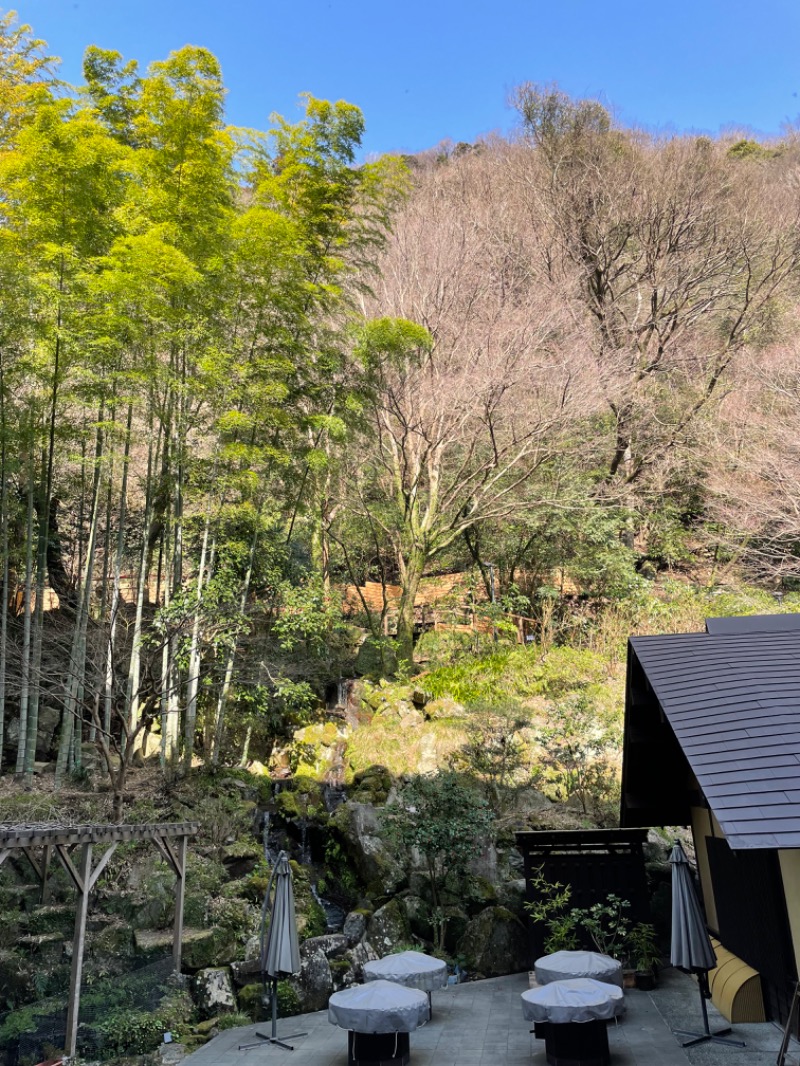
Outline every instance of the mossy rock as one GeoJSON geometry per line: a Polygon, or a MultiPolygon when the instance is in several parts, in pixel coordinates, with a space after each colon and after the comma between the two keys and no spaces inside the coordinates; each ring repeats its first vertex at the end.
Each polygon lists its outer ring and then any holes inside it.
{"type": "Polygon", "coordinates": [[[485,909],[468,923],[458,945],[458,953],[465,957],[468,969],[481,973],[488,977],[499,976],[524,970],[527,964],[527,939],[524,925],[514,914],[505,908],[494,906],[485,909]]]}
{"type": "Polygon", "coordinates": [[[276,811],[286,820],[295,822],[305,819],[323,822],[327,821],[327,811],[325,806],[323,788],[320,782],[307,775],[292,778],[275,798],[276,811]]]}
{"type": "Polygon", "coordinates": [[[366,938],[378,954],[382,957],[393,952],[399,944],[407,943],[410,939],[411,933],[408,916],[403,901],[396,897],[374,912],[367,923],[366,938]]]}
{"type": "Polygon", "coordinates": [[[63,932],[71,935],[74,925],[75,906],[66,904],[53,904],[39,907],[25,916],[25,922],[28,932],[32,934],[40,934],[54,932],[63,932]]]}
{"type": "Polygon", "coordinates": [[[134,954],[134,945],[133,932],[129,924],[115,922],[92,936],[89,942],[91,953],[94,957],[103,957],[124,958],[134,954]]]}
{"type": "Polygon", "coordinates": [[[359,646],[354,665],[354,671],[359,677],[374,678],[381,678],[396,673],[398,665],[397,655],[393,648],[384,642],[378,642],[369,637],[359,646]]]}
{"type": "Polygon", "coordinates": [[[393,775],[382,765],[373,765],[354,774],[350,793],[351,797],[363,803],[380,804],[385,803],[394,783],[393,775]]]}
{"type": "Polygon", "coordinates": [[[237,1000],[240,1011],[249,1016],[251,1020],[255,1023],[267,1020],[269,1013],[269,1008],[264,1002],[264,990],[263,983],[259,982],[246,985],[238,991],[237,1000]]]}
{"type": "Polygon", "coordinates": [[[482,877],[472,877],[470,885],[470,897],[482,907],[495,904],[498,902],[497,886],[487,879],[482,877]]]}
{"type": "Polygon", "coordinates": [[[445,720],[461,719],[467,717],[467,713],[463,705],[448,696],[436,699],[430,700],[424,705],[424,714],[426,719],[431,721],[444,719],[445,720]]]}

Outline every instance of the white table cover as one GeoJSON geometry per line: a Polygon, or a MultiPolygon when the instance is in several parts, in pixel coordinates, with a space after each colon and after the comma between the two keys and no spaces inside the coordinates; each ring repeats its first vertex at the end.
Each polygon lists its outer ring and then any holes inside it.
{"type": "Polygon", "coordinates": [[[413,950],[406,951],[386,956],[380,960],[366,962],[363,967],[364,981],[386,980],[408,987],[426,991],[432,991],[446,987],[448,978],[447,964],[443,961],[413,950]]]}
{"type": "Polygon", "coordinates": [[[423,992],[384,980],[375,980],[363,985],[354,986],[335,993],[329,998],[328,1019],[334,1025],[363,1034],[375,1034],[413,1031],[429,1020],[429,1007],[427,995],[423,992]]]}
{"type": "Polygon", "coordinates": [[[623,987],[622,965],[619,961],[605,954],[581,950],[571,951],[564,950],[542,957],[535,962],[534,967],[537,982],[542,986],[551,982],[583,977],[623,987]]]}
{"type": "Polygon", "coordinates": [[[582,1023],[597,1020],[607,1020],[623,1014],[625,1010],[623,991],[613,985],[586,978],[578,978],[551,983],[522,993],[523,1017],[529,1021],[561,1024],[570,1023],[582,1023]]]}

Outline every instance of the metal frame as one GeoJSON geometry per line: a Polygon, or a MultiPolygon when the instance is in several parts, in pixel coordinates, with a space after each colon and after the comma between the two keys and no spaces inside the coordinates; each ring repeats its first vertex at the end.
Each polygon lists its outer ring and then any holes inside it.
{"type": "Polygon", "coordinates": [[[188,838],[197,834],[199,824],[186,822],[136,825],[91,825],[67,826],[50,823],[19,825],[0,824],[0,866],[13,854],[21,852],[27,859],[41,887],[40,902],[46,903],[49,871],[53,855],[57,858],[77,891],[77,902],[74,931],[65,1045],[65,1055],[72,1059],[76,1053],[82,975],[89,896],[120,842],[151,841],[176,875],[175,894],[175,917],[173,929],[173,965],[176,972],[180,972],[188,838]],[[93,862],[94,847],[104,848],[98,860],[93,862]]]}

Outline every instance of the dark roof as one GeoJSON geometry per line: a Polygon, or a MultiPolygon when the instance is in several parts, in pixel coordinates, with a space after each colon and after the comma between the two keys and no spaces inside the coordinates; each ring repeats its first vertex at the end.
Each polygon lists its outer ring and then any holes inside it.
{"type": "Polygon", "coordinates": [[[800,613],[790,613],[786,614],[717,617],[706,619],[706,632],[715,634],[732,633],[775,632],[800,630],[800,613]]]}
{"type": "MultiPolygon", "coordinates": [[[[687,781],[676,780],[675,757],[668,752],[672,737],[657,737],[658,722],[664,730],[662,712],[731,848],[800,848],[800,629],[638,637],[630,639],[623,794],[623,825],[638,825],[659,806],[668,814],[670,805],[654,793],[669,787],[666,774],[658,774],[658,759],[671,759],[669,774],[673,791],[688,789],[687,781]],[[637,751],[637,719],[643,722],[645,747],[637,751]]],[[[683,798],[681,811],[685,815],[690,800],[683,798]]]]}

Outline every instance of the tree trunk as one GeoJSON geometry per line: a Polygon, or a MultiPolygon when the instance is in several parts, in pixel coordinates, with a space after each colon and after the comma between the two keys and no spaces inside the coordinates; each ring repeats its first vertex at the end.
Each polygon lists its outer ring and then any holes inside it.
{"type": "Polygon", "coordinates": [[[406,556],[400,555],[398,559],[401,577],[402,591],[398,610],[397,633],[397,653],[399,662],[413,668],[415,603],[426,561],[426,554],[421,548],[413,548],[406,556]]]}
{"type": "Polygon", "coordinates": [[[24,773],[27,736],[31,659],[31,630],[33,599],[33,544],[34,478],[33,441],[31,439],[28,468],[25,580],[23,598],[23,641],[21,670],[18,745],[15,770],[18,775],[24,773]]]}
{"type": "Polygon", "coordinates": [[[102,426],[103,410],[102,404],[98,416],[98,425],[95,454],[95,468],[89,536],[87,545],[85,567],[82,578],[78,609],[65,691],[63,719],[55,775],[55,787],[60,787],[69,765],[73,744],[77,731],[75,727],[80,724],[79,711],[79,702],[84,680],[86,659],[86,638],[91,598],[96,544],[99,519],[101,490],[101,464],[104,443],[102,426]]]}
{"type": "Polygon", "coordinates": [[[115,647],[116,625],[121,593],[121,577],[125,530],[127,486],[131,440],[133,406],[129,402],[124,450],[120,503],[119,523],[117,534],[114,569],[114,580],[109,619],[105,682],[103,725],[106,735],[110,735],[112,716],[113,688],[115,669],[115,647]]]}
{"type": "Polygon", "coordinates": [[[7,627],[9,600],[8,514],[6,414],[3,354],[0,350],[0,549],[2,553],[2,583],[0,612],[0,772],[2,768],[3,747],[5,731],[5,702],[7,659],[7,627]]]}
{"type": "Polygon", "coordinates": [[[158,459],[157,453],[159,440],[154,447],[152,440],[152,415],[150,421],[150,439],[148,447],[147,479],[145,489],[145,506],[142,547],[137,585],[137,598],[126,694],[125,713],[124,718],[131,736],[141,737],[141,733],[137,731],[140,714],[140,702],[139,698],[144,599],[149,587],[149,577],[147,569],[150,558],[149,531],[152,509],[152,476],[154,465],[158,459]]]}
{"type": "MultiPolygon", "coordinates": [[[[235,640],[230,651],[227,663],[225,676],[218,700],[214,720],[214,726],[211,755],[211,763],[213,767],[218,766],[224,732],[224,723],[225,707],[232,679],[236,652],[235,640]]],[[[240,604],[241,615],[245,614],[259,535],[259,526],[261,511],[260,507],[256,519],[256,526],[252,540],[247,572],[245,576],[240,604]]]]}

